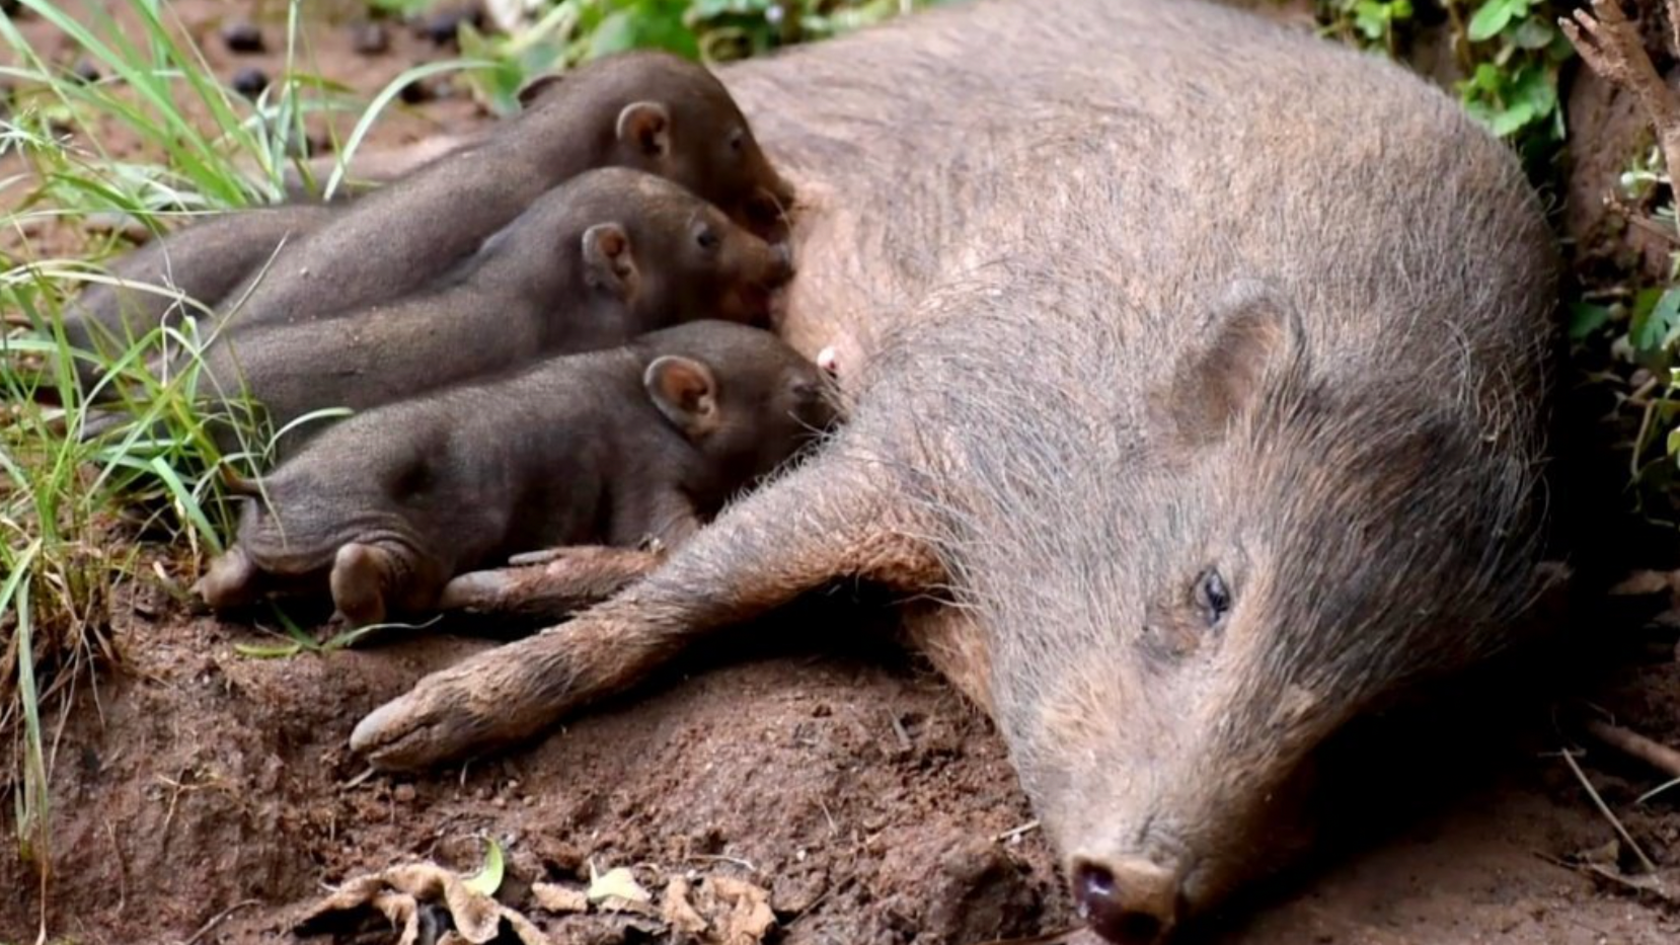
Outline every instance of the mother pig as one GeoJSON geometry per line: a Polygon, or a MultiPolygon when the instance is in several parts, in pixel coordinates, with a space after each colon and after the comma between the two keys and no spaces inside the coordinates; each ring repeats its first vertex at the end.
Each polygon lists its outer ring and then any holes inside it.
{"type": "Polygon", "coordinates": [[[574,621],[434,674],[360,723],[351,745],[388,769],[426,766],[530,737],[596,698],[631,685],[691,642],[837,579],[859,578],[949,602],[906,609],[908,631],[943,671],[995,718],[1093,930],[1118,945],[1163,942],[1180,922],[1281,861],[1303,763],[1342,724],[1423,680],[1468,665],[1509,643],[1538,589],[1545,520],[1541,482],[1556,259],[1538,206],[1512,157],[1441,93],[1397,67],[1201,0],[978,0],[723,72],[765,144],[802,194],[795,225],[801,269],[782,328],[808,355],[832,343],[854,399],[850,423],[815,458],[741,502],[645,578],[574,621]]]}

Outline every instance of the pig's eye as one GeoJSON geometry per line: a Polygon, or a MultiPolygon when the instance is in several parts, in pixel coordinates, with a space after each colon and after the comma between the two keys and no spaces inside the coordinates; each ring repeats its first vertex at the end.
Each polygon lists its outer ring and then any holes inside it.
{"type": "Polygon", "coordinates": [[[1216,569],[1210,567],[1198,577],[1194,593],[1195,603],[1209,626],[1217,626],[1223,619],[1231,607],[1231,595],[1225,581],[1216,569]]]}
{"type": "Polygon", "coordinates": [[[745,129],[737,128],[732,131],[728,139],[728,145],[731,150],[735,152],[739,152],[743,149],[746,132],[745,129]]]}
{"type": "Polygon", "coordinates": [[[720,238],[714,229],[707,225],[701,225],[696,232],[696,241],[702,249],[711,250],[717,248],[720,242],[720,238]]]}

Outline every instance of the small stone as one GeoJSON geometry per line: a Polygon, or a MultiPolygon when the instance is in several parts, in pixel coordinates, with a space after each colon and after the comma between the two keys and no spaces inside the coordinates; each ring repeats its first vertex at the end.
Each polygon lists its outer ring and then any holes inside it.
{"type": "Polygon", "coordinates": [[[377,56],[388,51],[390,44],[389,33],[382,23],[371,21],[360,21],[352,24],[350,28],[352,49],[357,53],[366,56],[377,56]]]}
{"type": "Polygon", "coordinates": [[[443,47],[457,44],[460,26],[464,23],[469,23],[476,28],[482,28],[483,22],[482,12],[475,4],[440,11],[424,20],[420,28],[421,34],[436,46],[443,47]]]}
{"type": "Polygon", "coordinates": [[[410,82],[402,87],[399,92],[399,98],[406,104],[418,104],[430,100],[434,96],[431,88],[424,80],[410,82]]]}
{"type": "Polygon", "coordinates": [[[261,30],[253,23],[243,20],[235,20],[224,25],[220,33],[222,40],[229,50],[236,53],[262,53],[265,49],[265,42],[261,30]]]}
{"type": "Polygon", "coordinates": [[[417,795],[416,788],[411,784],[399,784],[394,791],[394,797],[397,802],[402,803],[410,803],[414,801],[417,795]]]}
{"type": "Polygon", "coordinates": [[[254,67],[244,67],[235,72],[231,80],[231,86],[235,91],[249,99],[254,99],[261,95],[267,88],[269,84],[269,79],[263,71],[254,67]]]}

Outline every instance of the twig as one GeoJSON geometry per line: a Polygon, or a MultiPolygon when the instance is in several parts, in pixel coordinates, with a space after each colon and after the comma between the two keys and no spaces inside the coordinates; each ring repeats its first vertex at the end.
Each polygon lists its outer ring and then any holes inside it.
{"type": "Polygon", "coordinates": [[[891,724],[902,750],[909,753],[913,748],[913,743],[901,720],[896,712],[889,710],[888,714],[891,724]]]}
{"type": "Polygon", "coordinates": [[[1013,841],[1039,828],[1041,822],[1035,819],[997,835],[993,838],[993,842],[1000,843],[1013,841]]]}
{"type": "MultiPolygon", "coordinates": [[[[1606,80],[1634,94],[1639,100],[1648,120],[1656,132],[1672,186],[1680,187],[1680,103],[1664,82],[1644,47],[1638,29],[1628,21],[1620,6],[1620,0],[1592,0],[1591,11],[1576,9],[1571,18],[1559,18],[1560,27],[1590,69],[1606,80]]],[[[1674,30],[1680,31],[1680,0],[1668,0],[1671,21],[1675,21],[1674,30]]],[[[1673,45],[1680,46],[1680,34],[1670,38],[1673,45]]]]}
{"type": "Polygon", "coordinates": [[[1023,938],[1003,939],[981,943],[977,945],[1048,945],[1065,941],[1068,937],[1081,930],[1085,926],[1073,926],[1057,931],[1023,938]]]}
{"type": "Polygon", "coordinates": [[[762,872],[751,862],[741,858],[723,855],[693,854],[686,857],[689,862],[720,862],[727,863],[741,867],[753,873],[762,872]]]}
{"type": "Polygon", "coordinates": [[[253,898],[241,901],[229,907],[213,917],[189,938],[180,945],[194,945],[217,926],[239,910],[255,905],[261,904],[262,900],[253,898]]]}
{"type": "Polygon", "coordinates": [[[1638,858],[1643,868],[1649,873],[1656,873],[1656,867],[1613,813],[1593,786],[1570,752],[1564,750],[1562,757],[1581,783],[1600,812],[1609,822],[1638,858]]]}
{"type": "Polygon", "coordinates": [[[1680,751],[1676,750],[1630,730],[1597,720],[1585,722],[1585,731],[1603,743],[1648,764],[1673,778],[1680,778],[1680,751]]]}

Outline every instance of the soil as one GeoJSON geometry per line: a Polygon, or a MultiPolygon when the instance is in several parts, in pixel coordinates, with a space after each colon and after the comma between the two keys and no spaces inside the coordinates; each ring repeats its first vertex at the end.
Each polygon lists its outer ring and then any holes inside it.
{"type": "MultiPolygon", "coordinates": [[[[767,940],[812,945],[967,945],[1061,930],[1076,924],[1053,858],[1016,784],[1004,745],[985,719],[921,664],[893,646],[880,615],[864,606],[823,601],[711,648],[636,696],[596,710],[526,748],[418,778],[367,776],[345,749],[349,731],[362,715],[432,670],[497,641],[464,625],[329,653],[256,660],[234,646],[272,641],[250,625],[186,615],[145,575],[120,593],[111,631],[122,658],[55,718],[50,875],[42,891],[32,867],[0,854],[0,943],[48,937],[94,943],[291,941],[290,924],[332,884],[420,857],[471,874],[493,838],[507,856],[500,900],[528,915],[560,944],[668,941],[662,922],[634,911],[553,914],[537,906],[536,882],[583,888],[593,873],[626,866],[661,905],[673,877],[706,891],[736,879],[766,893],[778,927],[767,940]]],[[[1211,940],[1251,945],[1451,943],[1657,944],[1680,940],[1680,789],[1640,802],[1665,776],[1580,734],[1581,717],[1607,718],[1665,744],[1680,745],[1680,686],[1674,592],[1668,574],[1645,574],[1646,594],[1588,601],[1570,620],[1573,635],[1532,662],[1492,668],[1437,699],[1349,734],[1349,752],[1376,771],[1349,775],[1326,816],[1337,825],[1321,858],[1265,887],[1205,931],[1211,940]]],[[[1651,250],[1606,221],[1598,202],[1640,134],[1611,90],[1581,82],[1569,102],[1577,138],[1566,219],[1584,258],[1645,257],[1651,250]]],[[[323,74],[370,92],[412,63],[448,53],[394,27],[390,53],[367,58],[349,51],[349,4],[327,4],[311,34],[323,74]]],[[[182,0],[172,3],[222,76],[251,63],[276,73],[278,53],[234,57],[213,34],[221,17],[259,14],[273,46],[284,4],[182,0]]],[[[487,120],[459,96],[399,116],[375,134],[379,144],[487,120]]],[[[51,48],[50,30],[25,19],[25,34],[51,48]]]]}

